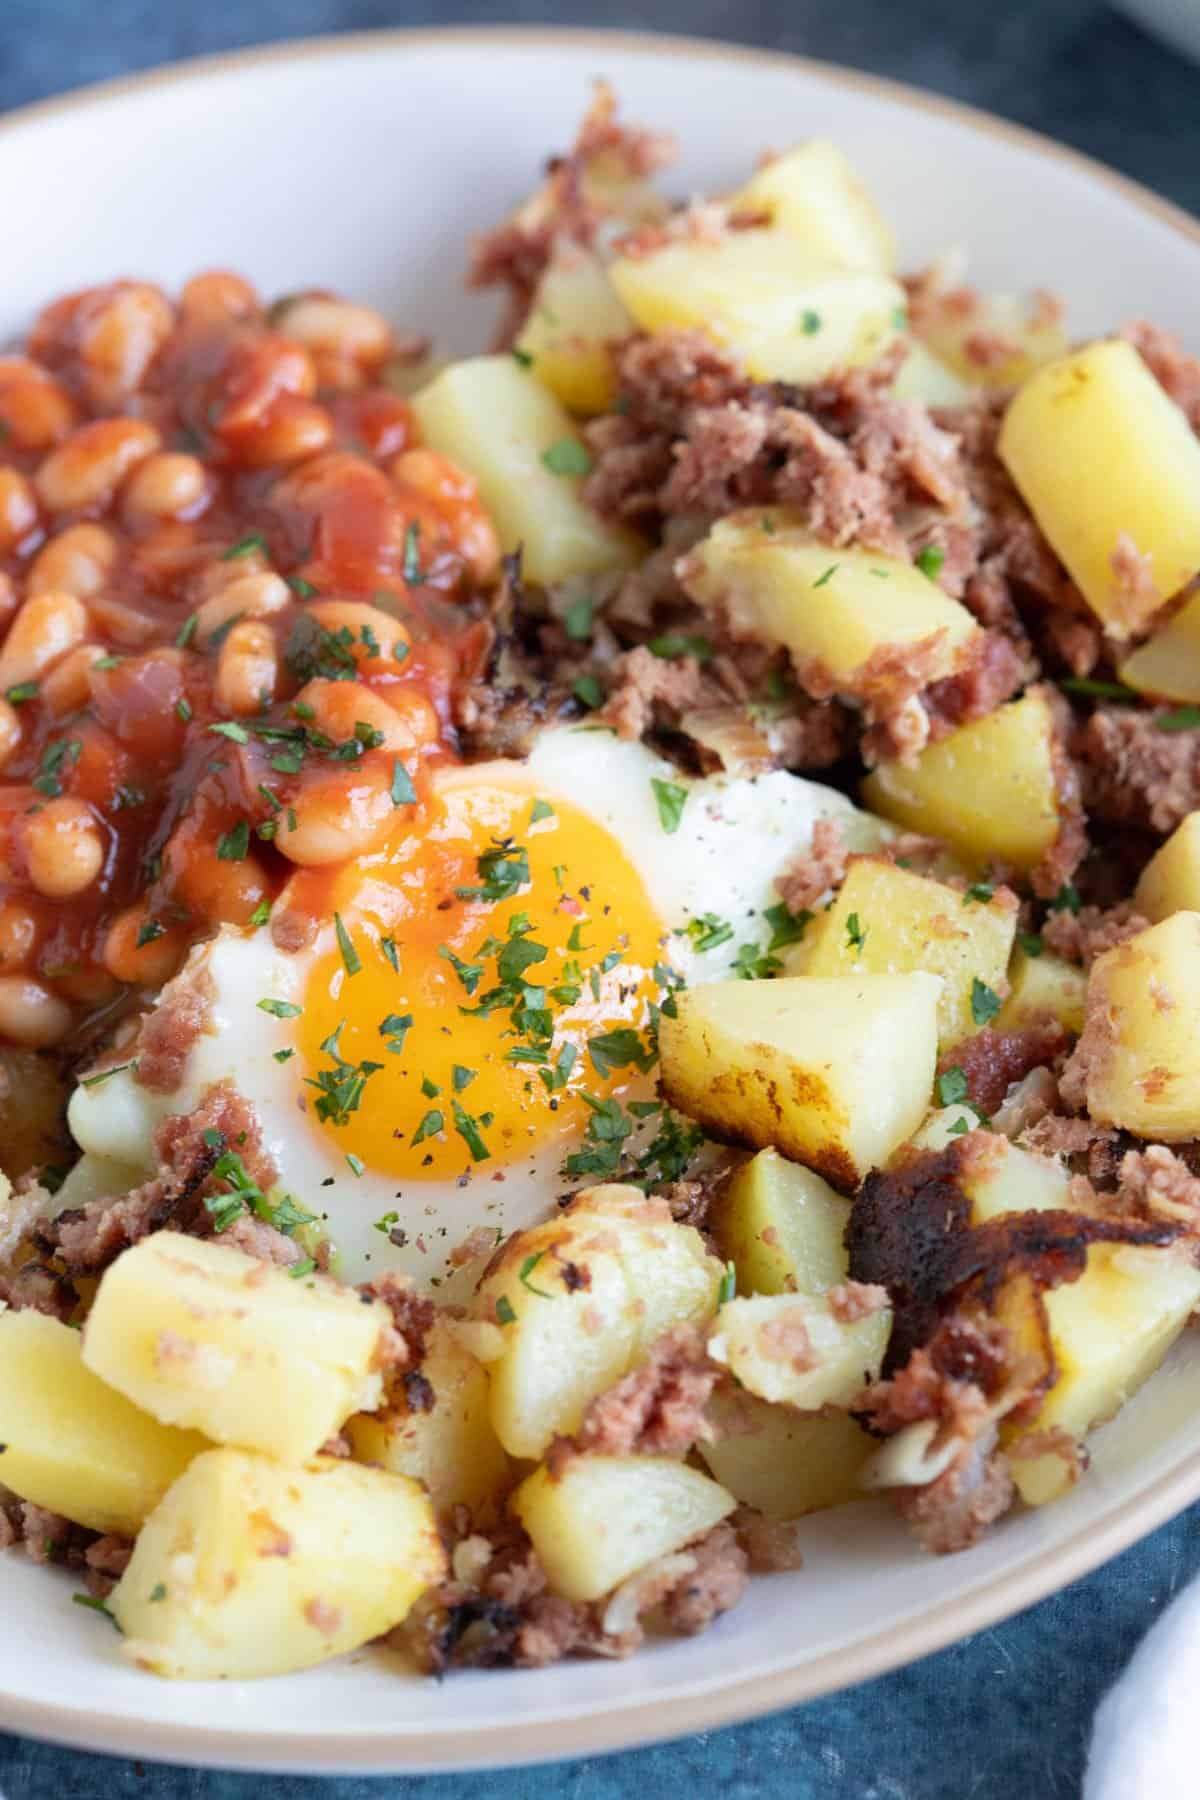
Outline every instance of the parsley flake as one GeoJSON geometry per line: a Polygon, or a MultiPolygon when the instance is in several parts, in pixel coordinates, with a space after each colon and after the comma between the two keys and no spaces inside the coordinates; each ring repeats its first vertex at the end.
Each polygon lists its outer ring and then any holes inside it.
{"type": "Polygon", "coordinates": [[[239,861],[246,857],[249,846],[250,829],[249,822],[243,819],[227,832],[219,837],[216,849],[218,860],[239,861]]]}
{"type": "Polygon", "coordinates": [[[812,584],[814,589],[820,588],[827,584],[833,577],[836,573],[840,565],[835,562],[826,568],[823,572],[812,584]]]}
{"type": "Polygon", "coordinates": [[[430,1137],[442,1132],[444,1128],[444,1121],[442,1112],[438,1109],[430,1109],[425,1114],[412,1137],[413,1146],[418,1145],[430,1137]]]}
{"type": "Polygon", "coordinates": [[[393,807],[416,803],[416,792],[410,775],[402,762],[397,759],[394,764],[390,792],[393,807]]]}
{"type": "Polygon", "coordinates": [[[302,1008],[296,1004],[283,1000],[269,997],[258,1000],[257,1008],[279,1019],[290,1019],[300,1016],[302,1008]]]}
{"type": "Polygon", "coordinates": [[[545,467],[556,476],[585,477],[590,471],[592,466],[591,457],[582,442],[572,437],[563,437],[542,453],[541,460],[545,467]]]}
{"type": "Polygon", "coordinates": [[[39,684],[35,679],[10,686],[5,692],[6,699],[13,705],[20,705],[38,698],[39,684]]]}
{"type": "Polygon", "coordinates": [[[261,533],[250,533],[223,552],[220,559],[226,561],[239,559],[260,551],[266,553],[268,549],[267,541],[261,533]]]}
{"type": "Polygon", "coordinates": [[[821,316],[816,310],[806,309],[800,314],[800,330],[804,335],[809,336],[815,335],[820,331],[822,324],[821,316]]]}
{"type": "Polygon", "coordinates": [[[584,674],[576,679],[572,687],[573,696],[590,709],[595,710],[603,704],[604,694],[601,684],[597,677],[591,674],[584,674]]]}
{"type": "Polygon", "coordinates": [[[726,1263],[718,1291],[717,1305],[718,1309],[733,1300],[736,1294],[736,1270],[734,1262],[731,1260],[726,1263]]]}
{"type": "Polygon", "coordinates": [[[665,634],[649,640],[647,646],[656,657],[665,660],[671,660],[686,656],[694,657],[699,661],[708,660],[713,654],[713,645],[706,636],[691,634],[665,634]]]}
{"type": "Polygon", "coordinates": [[[948,1106],[966,1101],[969,1090],[967,1077],[964,1070],[959,1066],[953,1066],[938,1074],[936,1081],[936,1089],[939,1105],[948,1106]]]}
{"type": "Polygon", "coordinates": [[[534,1284],[529,1278],[539,1262],[544,1255],[545,1251],[536,1251],[525,1258],[519,1268],[518,1279],[530,1292],[538,1296],[549,1300],[555,1298],[552,1294],[534,1284]]]}
{"type": "Polygon", "coordinates": [[[419,520],[413,520],[407,527],[404,535],[402,572],[405,583],[410,586],[421,585],[424,579],[424,573],[421,567],[419,554],[420,524],[419,520]]]}
{"type": "Polygon", "coordinates": [[[688,796],[688,788],[657,778],[651,778],[651,785],[656,803],[660,825],[666,835],[673,835],[678,831],[688,796]]]}
{"type": "Polygon", "coordinates": [[[852,912],[846,919],[846,939],[847,947],[861,952],[865,944],[868,934],[868,929],[862,926],[857,912],[852,912]]]}
{"type": "Polygon", "coordinates": [[[979,978],[975,977],[972,984],[970,1005],[973,1019],[977,1026],[987,1025],[1000,1012],[1002,1001],[994,990],[979,978]]]}
{"type": "Polygon", "coordinates": [[[1156,720],[1157,727],[1161,732],[1174,733],[1200,727],[1200,706],[1184,705],[1159,715],[1156,720]]]}
{"type": "Polygon", "coordinates": [[[347,975],[352,977],[361,970],[361,959],[339,912],[334,912],[335,932],[338,946],[347,975]]]}
{"type": "Polygon", "coordinates": [[[945,562],[946,553],[942,547],[935,544],[927,544],[918,554],[915,560],[915,567],[932,582],[937,582],[945,562]]]}

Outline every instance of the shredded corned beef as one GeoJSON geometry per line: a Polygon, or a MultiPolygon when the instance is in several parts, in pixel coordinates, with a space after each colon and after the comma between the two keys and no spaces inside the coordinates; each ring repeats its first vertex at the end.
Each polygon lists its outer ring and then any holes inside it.
{"type": "Polygon", "coordinates": [[[1133,345],[1168,395],[1183,410],[1194,430],[1200,431],[1200,359],[1184,351],[1174,335],[1143,320],[1126,323],[1119,335],[1133,345]]]}
{"type": "Polygon", "coordinates": [[[1151,829],[1162,836],[1169,833],[1200,805],[1200,732],[1162,730],[1159,713],[1126,706],[1098,705],[1076,736],[1071,749],[1081,773],[1086,810],[1107,821],[1151,829]]]}
{"type": "Polygon", "coordinates": [[[1007,1033],[987,1025],[944,1053],[939,1063],[940,1073],[958,1067],[966,1076],[970,1102],[988,1116],[999,1109],[1009,1088],[1036,1067],[1053,1065],[1067,1050],[1069,1039],[1057,1020],[1048,1019],[1043,1023],[1007,1033]]]}
{"type": "Polygon", "coordinates": [[[1089,967],[1096,957],[1149,927],[1150,921],[1135,911],[1132,901],[1125,900],[1108,909],[1087,905],[1074,912],[1067,908],[1060,908],[1048,914],[1040,933],[1046,948],[1067,960],[1089,967]]]}
{"type": "Polygon", "coordinates": [[[720,1372],[709,1360],[704,1340],[697,1328],[681,1324],[657,1339],[641,1364],[589,1404],[574,1438],[555,1440],[545,1458],[552,1472],[563,1467],[572,1455],[583,1454],[682,1456],[709,1433],[703,1415],[720,1372]]]}
{"type": "Polygon", "coordinates": [[[838,820],[834,818],[819,818],[814,824],[810,848],[793,859],[776,878],[776,887],[785,905],[792,914],[813,910],[829,891],[839,886],[845,876],[849,855],[838,820]]]}

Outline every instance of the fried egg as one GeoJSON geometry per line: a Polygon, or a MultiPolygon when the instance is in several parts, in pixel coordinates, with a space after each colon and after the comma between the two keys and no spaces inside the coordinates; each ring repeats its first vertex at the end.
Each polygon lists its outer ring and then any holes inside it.
{"type": "Polygon", "coordinates": [[[152,1129],[165,1114],[193,1111],[213,1082],[229,1079],[255,1111],[280,1180],[334,1242],[339,1274],[355,1282],[392,1265],[440,1283],[458,1245],[494,1240],[547,1214],[559,1195],[613,1171],[622,1152],[635,1151],[651,1179],[676,1173],[679,1134],[655,1102],[653,1022],[679,983],[762,970],[781,921],[775,878],[810,845],[815,821],[835,817],[852,849],[876,849],[887,830],[836,792],[786,773],[689,779],[645,746],[584,725],[543,732],[526,762],[497,761],[442,770],[424,807],[381,851],[333,870],[298,870],[275,906],[321,921],[313,943],[293,953],[274,946],[269,928],[224,931],[195,950],[177,982],[202,983],[210,1013],[175,1093],[150,1094],[129,1067],[75,1090],[68,1119],[85,1158],[68,1183],[68,1204],[100,1179],[101,1168],[146,1169],[152,1129]]]}

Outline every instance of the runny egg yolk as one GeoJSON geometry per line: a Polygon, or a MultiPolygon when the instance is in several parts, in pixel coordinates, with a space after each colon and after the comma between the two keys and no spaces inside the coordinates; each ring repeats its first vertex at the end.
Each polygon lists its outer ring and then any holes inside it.
{"type": "Polygon", "coordinates": [[[481,1175],[584,1134],[599,1102],[646,1096],[653,1059],[653,1009],[671,983],[661,960],[666,931],[651,907],[638,872],[610,833],[569,801],[541,798],[533,788],[473,778],[447,781],[432,795],[420,832],[408,831],[378,855],[339,872],[330,897],[337,925],[331,945],[314,963],[297,1029],[307,1112],[352,1164],[410,1180],[457,1178],[473,1166],[481,1175]]]}

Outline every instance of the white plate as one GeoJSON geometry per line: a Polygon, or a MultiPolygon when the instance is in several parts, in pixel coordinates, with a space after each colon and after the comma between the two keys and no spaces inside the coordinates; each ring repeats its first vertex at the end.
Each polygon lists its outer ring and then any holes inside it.
{"type": "MultiPolygon", "coordinates": [[[[492,223],[530,183],[546,152],[568,141],[593,75],[613,78],[633,118],[678,131],[685,147],[679,189],[728,186],[761,148],[820,132],[843,143],[899,230],[905,264],[914,265],[952,242],[968,243],[982,283],[1048,285],[1066,295],[1081,333],[1143,313],[1192,337],[1200,275],[1200,227],[1132,185],[1029,134],[886,84],[785,58],[684,41],[588,34],[460,31],[357,38],[202,63],[33,109],[0,124],[0,181],[8,255],[0,292],[0,342],[24,329],[37,306],[68,289],[129,273],[173,283],[214,263],[240,268],[270,294],[322,282],[370,300],[462,349],[482,342],[495,309],[458,289],[467,235],[492,223]]],[[[1010,1518],[978,1549],[946,1560],[925,1557],[882,1507],[855,1506],[806,1523],[804,1570],[755,1582],[746,1604],[700,1639],[664,1642],[629,1663],[572,1663],[537,1673],[465,1674],[438,1685],[406,1679],[377,1651],[297,1678],[258,1683],[166,1684],[127,1668],[104,1621],[71,1605],[70,1588],[16,1556],[0,1559],[0,1726],[128,1755],[302,1772],[429,1770],[572,1756],[716,1726],[873,1675],[996,1621],[1099,1563],[1200,1495],[1200,1340],[1194,1334],[1140,1398],[1097,1439],[1094,1469],[1066,1501],[1010,1518]]]]}

